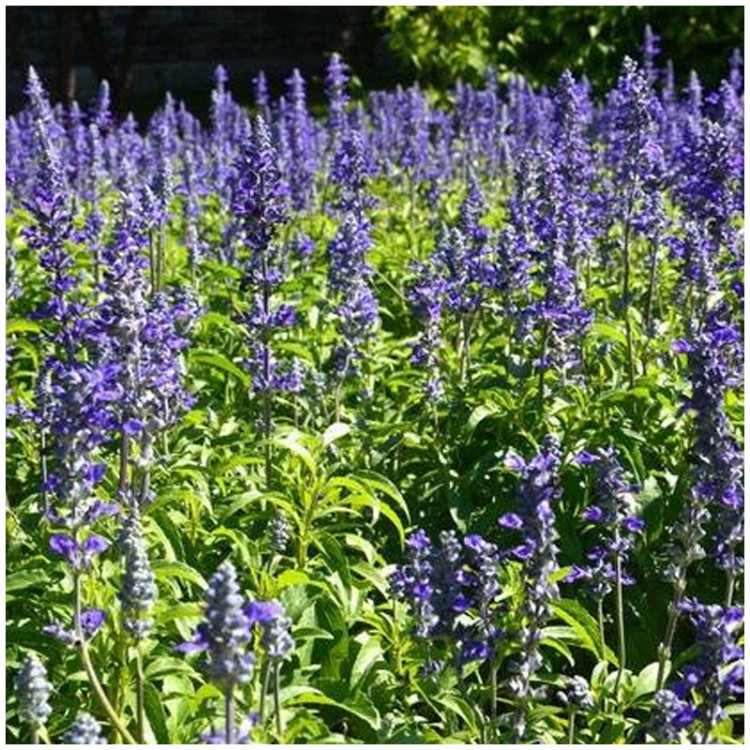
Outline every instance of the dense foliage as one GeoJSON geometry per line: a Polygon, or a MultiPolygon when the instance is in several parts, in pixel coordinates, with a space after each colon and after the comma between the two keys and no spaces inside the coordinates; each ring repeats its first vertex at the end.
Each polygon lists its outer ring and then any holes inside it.
{"type": "Polygon", "coordinates": [[[387,34],[389,45],[404,67],[424,85],[449,86],[457,77],[476,85],[482,82],[483,72],[488,65],[494,66],[503,77],[521,72],[532,83],[553,85],[559,72],[568,67],[577,75],[586,75],[599,93],[612,86],[618,75],[620,61],[624,55],[636,55],[641,46],[644,26],[649,25],[662,36],[661,45],[665,56],[682,76],[687,76],[692,68],[699,69],[703,80],[714,87],[725,75],[724,62],[734,48],[743,45],[744,7],[673,6],[568,6],[459,6],[387,6],[376,11],[387,34]]]}
{"type": "Polygon", "coordinates": [[[615,86],[601,99],[568,72],[549,90],[536,91],[518,76],[502,88],[491,74],[479,89],[456,83],[446,107],[433,106],[420,88],[372,93],[362,105],[350,101],[347,66],[334,54],[326,71],[327,112],[317,120],[308,113],[304,79],[295,71],[281,100],[271,100],[262,74],[255,81],[255,112],[234,103],[225,70],[217,68],[207,128],[170,96],[144,127],[111,116],[106,82],[90,108],[52,106],[32,69],[26,109],[7,120],[7,637],[9,742],[599,742],[739,741],[742,730],[743,467],[742,446],[743,93],[738,55],[717,90],[704,91],[697,76],[683,92],[657,64],[653,46],[640,64],[625,58],[615,86]]]}

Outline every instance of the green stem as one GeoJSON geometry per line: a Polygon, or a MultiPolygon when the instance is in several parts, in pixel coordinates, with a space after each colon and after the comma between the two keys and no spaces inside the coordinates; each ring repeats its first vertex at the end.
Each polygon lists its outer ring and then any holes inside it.
{"type": "Polygon", "coordinates": [[[538,389],[538,403],[540,418],[543,418],[545,402],[545,386],[544,382],[545,370],[545,362],[547,350],[548,327],[545,321],[543,328],[542,335],[541,348],[539,362],[538,389]]]}
{"type": "Polygon", "coordinates": [[[145,744],[145,679],[140,642],[136,643],[136,688],[137,732],[136,736],[140,744],[145,744]]]}
{"type": "Polygon", "coordinates": [[[235,738],[234,724],[235,720],[234,689],[234,685],[230,684],[226,689],[225,698],[225,736],[226,744],[229,745],[234,744],[235,738]]]}
{"type": "Polygon", "coordinates": [[[274,669],[274,705],[277,733],[279,742],[283,744],[284,729],[283,724],[283,719],[281,713],[280,686],[280,662],[276,662],[274,669]]]}
{"type": "Polygon", "coordinates": [[[624,230],[623,241],[623,288],[622,292],[626,332],[629,386],[632,390],[634,386],[635,375],[634,366],[634,351],[632,327],[630,317],[630,274],[631,270],[630,253],[630,220],[631,202],[629,199],[629,206],[624,230]]]}
{"type": "Polygon", "coordinates": [[[736,581],[736,577],[735,573],[731,571],[727,571],[727,586],[725,600],[725,607],[728,608],[732,606],[733,597],[735,588],[736,581]]]}
{"type": "Polygon", "coordinates": [[[38,726],[35,722],[31,726],[31,744],[40,744],[39,739],[38,726]]]}
{"type": "Polygon", "coordinates": [[[45,512],[45,515],[49,510],[49,501],[46,487],[48,483],[48,465],[47,458],[46,433],[43,427],[40,431],[40,454],[41,462],[42,484],[42,501],[45,512]]]}
{"type": "Polygon", "coordinates": [[[310,502],[308,507],[305,512],[301,526],[298,543],[298,566],[302,569],[306,568],[307,558],[308,537],[314,521],[316,507],[319,500],[318,486],[314,485],[314,490],[310,495],[310,502]]]}
{"type": "Polygon", "coordinates": [[[568,744],[574,744],[575,730],[575,723],[576,709],[572,705],[569,709],[568,732],[568,744]]]}
{"type": "Polygon", "coordinates": [[[166,253],[167,235],[166,224],[162,222],[160,227],[159,250],[159,289],[162,290],[164,286],[164,280],[166,273],[166,253]]]}
{"type": "Polygon", "coordinates": [[[658,658],[659,666],[657,675],[656,686],[657,690],[661,689],[666,673],[666,663],[670,659],[672,644],[679,616],[679,605],[685,590],[686,584],[684,579],[676,581],[674,589],[674,597],[670,605],[666,630],[664,638],[658,649],[658,658]]]}
{"type": "Polygon", "coordinates": [[[649,331],[653,313],[653,304],[656,281],[657,259],[657,251],[658,245],[655,239],[651,244],[650,252],[649,273],[649,278],[646,305],[644,317],[644,326],[647,336],[650,336],[649,331]]]}
{"type": "Polygon", "coordinates": [[[401,634],[400,629],[397,625],[398,619],[398,603],[395,597],[392,599],[393,609],[393,618],[392,641],[396,664],[395,669],[396,676],[400,678],[403,676],[402,651],[401,642],[401,634]]]}
{"type": "Polygon", "coordinates": [[[604,613],[603,597],[600,597],[597,601],[597,605],[598,623],[601,646],[601,660],[606,662],[606,645],[605,636],[604,613]]]}
{"type": "Polygon", "coordinates": [[[146,504],[150,486],[150,470],[147,466],[143,471],[141,478],[140,496],[139,507],[143,508],[146,504]]]}
{"type": "MultiPolygon", "coordinates": [[[[81,596],[81,576],[80,571],[74,569],[73,574],[74,585],[73,589],[74,617],[74,631],[76,639],[82,642],[83,640],[83,632],[81,624],[81,615],[82,611],[81,596]]],[[[76,536],[76,543],[77,541],[77,533],[76,536]]]]}
{"type": "Polygon", "coordinates": [[[156,261],[154,245],[153,231],[149,231],[149,269],[151,293],[151,298],[153,299],[157,291],[157,276],[156,261]]]}
{"type": "Polygon", "coordinates": [[[112,706],[97,676],[91,661],[87,643],[82,641],[79,648],[81,659],[89,680],[96,695],[98,700],[115,730],[119,733],[127,744],[138,744],[121,720],[112,706]]]}
{"type": "MultiPolygon", "coordinates": [[[[263,393],[263,425],[265,474],[266,490],[270,490],[271,480],[271,445],[270,441],[272,406],[271,401],[271,394],[269,385],[271,377],[270,362],[271,331],[267,326],[263,332],[263,373],[265,386],[263,393]]],[[[266,252],[262,254],[263,294],[263,306],[264,316],[267,320],[270,313],[270,291],[266,281],[268,273],[266,252]]]]}
{"type": "Polygon", "coordinates": [[[129,445],[130,445],[128,437],[124,430],[121,435],[120,452],[119,473],[118,492],[124,500],[128,484],[129,445]]]}
{"type": "MultiPolygon", "coordinates": [[[[624,609],[622,588],[622,580],[621,559],[619,554],[615,557],[616,610],[618,637],[618,658],[619,662],[617,676],[615,682],[614,689],[615,699],[617,699],[617,694],[621,679],[624,672],[626,659],[625,627],[624,622],[624,609]]],[[[619,540],[616,534],[616,541],[620,541],[619,540]]]]}
{"type": "Polygon", "coordinates": [[[265,704],[269,686],[271,670],[270,669],[270,664],[267,660],[264,665],[263,676],[261,688],[261,692],[259,706],[259,723],[262,725],[265,715],[265,704]]]}
{"type": "Polygon", "coordinates": [[[497,740],[497,715],[498,689],[497,668],[493,659],[490,666],[491,698],[490,717],[491,715],[491,737],[495,740],[497,740]]]}

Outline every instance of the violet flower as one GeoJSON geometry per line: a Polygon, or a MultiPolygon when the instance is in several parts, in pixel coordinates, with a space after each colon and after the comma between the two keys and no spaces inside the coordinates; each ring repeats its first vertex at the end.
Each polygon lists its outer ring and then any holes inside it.
{"type": "Polygon", "coordinates": [[[524,595],[521,611],[521,626],[517,635],[521,651],[514,666],[514,674],[509,683],[518,702],[512,725],[512,736],[517,743],[525,736],[529,703],[538,695],[538,690],[532,687],[532,679],[543,663],[539,647],[542,630],[550,614],[550,603],[559,596],[558,586],[551,580],[558,569],[554,505],[560,500],[559,475],[561,460],[559,445],[554,436],[546,436],[542,450],[528,463],[518,456],[512,456],[508,463],[509,468],[519,472],[522,478],[518,512],[503,515],[498,522],[506,528],[517,529],[522,533],[523,542],[508,552],[521,563],[524,595]]]}

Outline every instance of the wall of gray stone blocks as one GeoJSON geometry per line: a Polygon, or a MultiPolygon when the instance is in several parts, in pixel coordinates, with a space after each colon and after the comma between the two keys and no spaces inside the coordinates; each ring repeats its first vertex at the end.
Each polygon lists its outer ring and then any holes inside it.
{"type": "MultiPolygon", "coordinates": [[[[256,7],[151,7],[144,21],[132,69],[132,96],[136,98],[171,91],[209,88],[215,64],[222,63],[230,70],[234,95],[249,100],[252,78],[262,68],[271,81],[275,93],[281,93],[282,82],[293,67],[299,67],[308,79],[319,82],[324,72],[327,52],[340,50],[364,79],[371,70],[394,64],[387,59],[386,47],[370,7],[256,7]]],[[[6,8],[6,92],[8,111],[12,111],[22,104],[25,75],[29,64],[34,65],[54,92],[58,80],[60,15],[58,7],[25,7],[6,8]]],[[[99,10],[109,60],[116,61],[121,54],[131,8],[103,6],[99,10]]],[[[73,22],[71,46],[78,99],[85,102],[95,95],[96,84],[85,53],[86,46],[79,27],[73,22]]]]}

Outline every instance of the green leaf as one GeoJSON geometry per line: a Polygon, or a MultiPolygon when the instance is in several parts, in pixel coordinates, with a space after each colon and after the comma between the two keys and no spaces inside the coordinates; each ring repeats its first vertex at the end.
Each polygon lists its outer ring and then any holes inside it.
{"type": "Polygon", "coordinates": [[[161,693],[150,683],[146,682],[144,689],[144,693],[145,713],[156,740],[158,744],[170,744],[170,740],[164,708],[163,697],[161,693]]]}
{"type": "Polygon", "coordinates": [[[576,630],[569,626],[548,626],[542,630],[542,636],[541,645],[545,645],[556,650],[564,656],[571,666],[575,665],[575,660],[567,644],[581,646],[581,640],[576,630]]]}
{"type": "MultiPolygon", "coordinates": [[[[643,668],[635,679],[633,689],[633,698],[634,700],[644,695],[655,692],[657,688],[656,684],[659,670],[659,666],[658,662],[654,662],[643,668]]],[[[670,663],[666,662],[664,674],[668,675],[670,671],[670,663]]]]}
{"type": "Polygon", "coordinates": [[[351,477],[359,480],[369,487],[383,493],[396,502],[405,515],[408,521],[410,519],[409,508],[401,493],[395,485],[388,479],[377,472],[366,470],[362,470],[351,474],[351,477]]]}
{"type": "Polygon", "coordinates": [[[618,662],[616,656],[609,647],[603,647],[599,633],[597,622],[579,602],[567,599],[561,599],[552,603],[551,608],[556,616],[575,629],[581,640],[580,645],[600,658],[604,656],[609,662],[617,666],[618,662]]]}
{"type": "Polygon", "coordinates": [[[349,685],[352,690],[358,689],[367,676],[372,667],[379,661],[383,660],[383,650],[379,639],[370,636],[369,640],[364,642],[358,652],[350,673],[349,685]]]}
{"type": "Polygon", "coordinates": [[[158,623],[161,624],[178,620],[185,620],[198,619],[202,617],[204,611],[202,605],[197,602],[180,602],[162,606],[155,607],[155,618],[158,623]]]}
{"type": "Polygon", "coordinates": [[[350,425],[340,422],[335,422],[328,427],[325,431],[322,438],[323,446],[327,447],[341,438],[350,433],[351,429],[350,425]]]}
{"type": "Polygon", "coordinates": [[[485,419],[498,413],[497,407],[491,403],[478,405],[471,413],[467,422],[467,429],[468,435],[472,435],[478,425],[485,419]]]}
{"type": "Polygon", "coordinates": [[[248,387],[250,383],[250,376],[234,363],[225,356],[215,351],[197,349],[190,351],[189,356],[190,361],[199,364],[207,365],[231,375],[241,382],[243,386],[248,387]]]}
{"type": "Polygon", "coordinates": [[[42,331],[41,326],[36,322],[26,319],[14,319],[6,322],[6,335],[9,335],[19,333],[38,333],[42,331]]]}
{"type": "Polygon", "coordinates": [[[327,631],[320,628],[306,626],[294,628],[293,635],[295,641],[312,640],[333,640],[334,636],[327,631]]]}
{"type": "Polygon", "coordinates": [[[473,731],[477,731],[476,715],[470,704],[460,697],[447,693],[436,696],[433,700],[435,703],[440,704],[463,720],[466,725],[473,731]]]}
{"type": "Polygon", "coordinates": [[[356,700],[349,700],[342,702],[331,697],[319,690],[311,687],[306,692],[287,701],[286,705],[319,705],[335,707],[341,711],[356,717],[364,721],[375,731],[379,728],[380,718],[377,710],[365,696],[359,695],[356,700]]]}
{"type": "Polygon", "coordinates": [[[351,565],[351,571],[357,574],[365,581],[371,585],[387,600],[390,595],[390,585],[386,576],[383,572],[372,565],[364,562],[359,562],[351,565]]]}
{"type": "Polygon", "coordinates": [[[46,584],[50,577],[43,571],[38,569],[36,570],[22,570],[8,575],[5,582],[6,593],[24,590],[32,587],[46,584]]]}
{"type": "Polygon", "coordinates": [[[292,433],[280,439],[272,441],[280,447],[288,450],[298,457],[301,458],[307,468],[313,476],[316,474],[316,462],[311,452],[299,442],[300,433],[292,433]]]}
{"type": "Polygon", "coordinates": [[[627,345],[627,339],[625,333],[610,323],[598,321],[592,324],[590,330],[593,335],[613,341],[623,346],[623,347],[627,345]]]}
{"type": "Polygon", "coordinates": [[[278,577],[276,582],[280,589],[295,585],[304,585],[310,582],[310,578],[304,571],[292,569],[286,569],[278,577]]]}
{"type": "Polygon", "coordinates": [[[173,561],[157,560],[152,562],[152,569],[157,580],[166,580],[176,578],[192,583],[203,589],[207,589],[207,583],[201,574],[186,563],[179,561],[173,561]]]}

